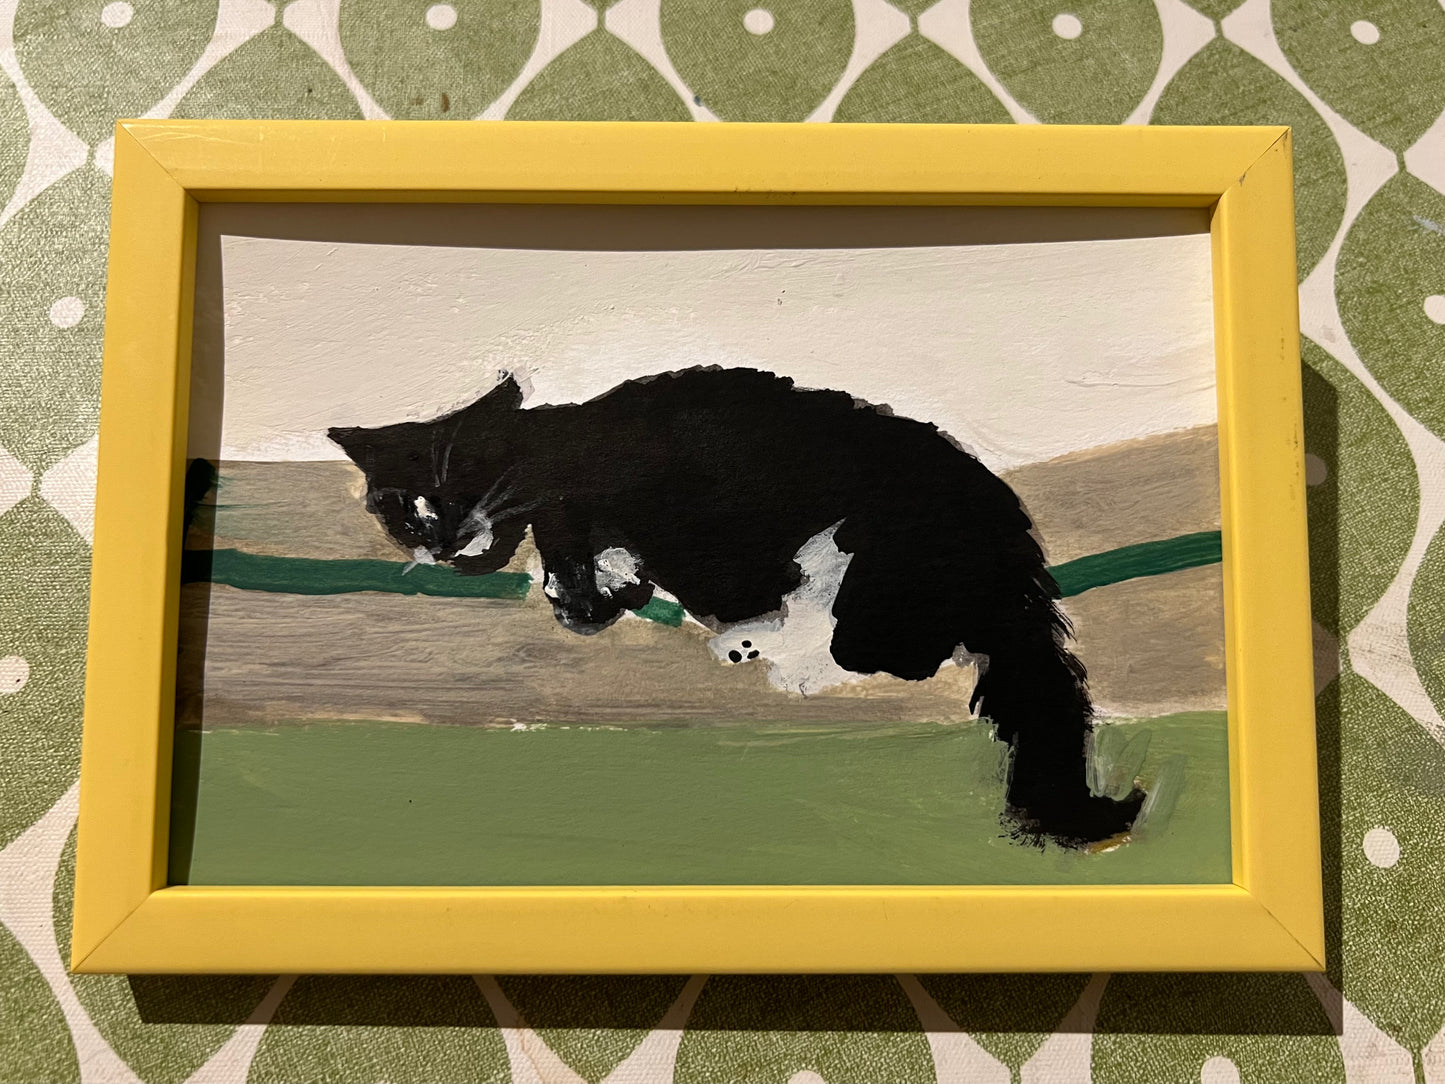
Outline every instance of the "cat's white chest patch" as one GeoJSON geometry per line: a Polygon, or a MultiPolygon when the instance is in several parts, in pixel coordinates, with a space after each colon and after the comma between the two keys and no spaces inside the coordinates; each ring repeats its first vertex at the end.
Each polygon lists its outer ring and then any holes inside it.
{"type": "Polygon", "coordinates": [[[610,597],[617,591],[628,585],[637,585],[640,581],[638,577],[638,563],[636,557],[629,551],[620,547],[611,547],[595,555],[595,581],[601,594],[610,597]]]}
{"type": "Polygon", "coordinates": [[[742,622],[732,625],[708,642],[712,653],[722,662],[732,664],[756,660],[767,664],[770,684],[787,691],[808,695],[843,683],[860,680],[863,676],[843,669],[833,660],[830,649],[835,623],[831,608],[852,557],[838,549],[833,539],[838,523],[805,542],[794,557],[803,572],[801,585],[785,597],[778,617],[742,622]]]}

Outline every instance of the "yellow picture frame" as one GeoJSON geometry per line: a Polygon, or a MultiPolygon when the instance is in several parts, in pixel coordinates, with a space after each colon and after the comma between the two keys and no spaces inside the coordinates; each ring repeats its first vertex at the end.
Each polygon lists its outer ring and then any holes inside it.
{"type": "Polygon", "coordinates": [[[1325,957],[1314,720],[1290,130],[1280,127],[1197,128],[901,125],[725,125],[157,120],[117,124],[71,968],[79,972],[703,972],[1323,970],[1325,957]],[[209,201],[683,203],[1183,206],[1209,209],[1212,239],[1226,623],[1233,883],[1212,885],[1030,886],[203,887],[166,885],[184,460],[198,203],[209,201]]]}

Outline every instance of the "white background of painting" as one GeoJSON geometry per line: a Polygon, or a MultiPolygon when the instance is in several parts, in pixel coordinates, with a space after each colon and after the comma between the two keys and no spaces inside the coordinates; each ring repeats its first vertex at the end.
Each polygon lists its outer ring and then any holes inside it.
{"type": "MultiPolygon", "coordinates": [[[[530,383],[529,405],[585,400],[630,377],[696,365],[753,366],[792,376],[803,386],[839,388],[912,417],[933,421],[998,470],[1062,453],[1216,421],[1208,233],[1009,244],[616,251],[355,242],[235,235],[222,220],[214,225],[221,269],[219,288],[203,265],[198,287],[197,384],[205,390],[223,336],[204,324],[224,312],[224,404],[219,453],[224,459],[340,459],[324,429],[428,418],[471,401],[495,382],[499,369],[518,369],[530,383]]],[[[192,454],[217,453],[193,440],[192,454]]]]}

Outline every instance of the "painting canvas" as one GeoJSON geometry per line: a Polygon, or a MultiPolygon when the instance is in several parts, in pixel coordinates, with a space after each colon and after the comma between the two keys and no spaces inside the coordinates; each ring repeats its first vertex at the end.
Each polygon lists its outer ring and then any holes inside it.
{"type": "Polygon", "coordinates": [[[1231,874],[1216,400],[1208,220],[1186,210],[521,206],[430,207],[204,204],[201,214],[182,579],[170,881],[197,884],[981,884],[1229,882],[1231,874]]]}

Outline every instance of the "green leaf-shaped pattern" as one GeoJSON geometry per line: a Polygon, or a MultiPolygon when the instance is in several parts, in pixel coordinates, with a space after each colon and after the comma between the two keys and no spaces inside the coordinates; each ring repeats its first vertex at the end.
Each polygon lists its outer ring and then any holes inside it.
{"type": "Polygon", "coordinates": [[[74,1044],[60,1007],[42,975],[24,949],[4,926],[0,926],[0,1029],[0,1081],[66,1084],[79,1079],[79,1069],[74,1044]]]}
{"type": "Polygon", "coordinates": [[[661,0],[661,32],[667,52],[682,79],[704,105],[721,119],[743,121],[793,121],[805,119],[823,100],[846,68],[854,40],[853,7],[847,0],[773,0],[762,7],[753,0],[661,0]],[[765,11],[771,19],[770,27],[760,34],[749,29],[744,20],[752,11],[765,11]]]}
{"type": "Polygon", "coordinates": [[[22,0],[16,9],[14,32],[17,59],[38,96],[59,120],[91,144],[108,137],[117,118],[139,116],[156,103],[190,70],[210,40],[216,24],[217,0],[137,0],[133,3],[104,4],[98,0],[22,0]]]}
{"type": "Polygon", "coordinates": [[[1240,6],[1244,0],[1189,0],[1189,6],[1199,11],[1211,19],[1217,22],[1222,20],[1240,6]]]}
{"type": "MultiPolygon", "coordinates": [[[[73,988],[93,1023],[118,1055],[148,1084],[181,1084],[212,1056],[247,1018],[275,981],[275,976],[138,976],[75,974],[71,978],[73,988]]],[[[73,829],[62,858],[54,888],[53,911],[57,941],[62,960],[69,960],[76,835],[73,829]]]]}
{"type": "Polygon", "coordinates": [[[1307,464],[1312,606],[1315,620],[1329,631],[1344,637],[1368,613],[1398,573],[1414,534],[1419,501],[1419,486],[1415,469],[1402,434],[1382,406],[1348,370],[1310,339],[1301,339],[1306,444],[1307,464]]]}
{"type": "Polygon", "coordinates": [[[1438,919],[1445,907],[1445,813],[1439,797],[1445,781],[1445,750],[1393,702],[1365,679],[1348,672],[1325,688],[1317,699],[1327,916],[1339,915],[1339,924],[1327,923],[1330,978],[1346,997],[1407,1050],[1418,1053],[1440,1027],[1445,1014],[1445,976],[1437,962],[1445,957],[1445,928],[1438,919]]]}
{"type": "Polygon", "coordinates": [[[1017,1080],[1021,1065],[1031,1057],[1074,1005],[1090,979],[1088,975],[1062,974],[1054,975],[919,975],[919,981],[950,1018],[990,1053],[1005,1063],[1017,1080]]]}
{"type": "Polygon", "coordinates": [[[1445,106],[1445,12],[1436,0],[1275,0],[1269,5],[1276,37],[1294,69],[1321,98],[1358,128],[1398,152],[1403,152],[1428,129],[1445,106]]]}
{"type": "Polygon", "coordinates": [[[0,445],[38,474],[95,433],[104,295],[104,264],[108,222],[109,184],[105,174],[84,166],[31,200],[0,235],[0,359],[0,445]],[[46,425],[36,426],[37,417],[45,417],[46,425]]]}
{"type": "Polygon", "coordinates": [[[950,54],[917,33],[912,33],[887,50],[854,82],[837,107],[833,120],[837,122],[1010,123],[1012,119],[1003,105],[979,78],[950,54]]]}
{"type": "Polygon", "coordinates": [[[1110,124],[1122,122],[1144,97],[1158,70],[1163,48],[1163,27],[1152,0],[1076,0],[1061,6],[1058,0],[973,0],[970,8],[975,39],[984,60],[1017,101],[1042,121],[1051,123],[1110,124]]]}
{"type": "MultiPolygon", "coordinates": [[[[1112,977],[1105,989],[1096,1024],[1093,1051],[1093,1080],[1098,1084],[1198,1084],[1211,1059],[1228,1059],[1243,1084],[1278,1084],[1285,1081],[1336,1081],[1344,1079],[1344,1068],[1336,1038],[1320,1002],[1303,977],[1295,975],[1122,974],[1112,977]]],[[[1215,1062],[1213,1079],[1226,1080],[1224,1067],[1215,1062]]]]}
{"type": "Polygon", "coordinates": [[[1387,392],[1438,437],[1445,438],[1445,328],[1427,313],[1428,298],[1445,294],[1445,196],[1407,173],[1400,173],[1377,192],[1356,218],[1342,244],[1336,270],[1336,289],[1341,319],[1358,355],[1387,392]]]}
{"type": "MultiPolygon", "coordinates": [[[[601,17],[618,0],[585,0],[600,23],[520,86],[508,119],[689,120],[693,98],[723,120],[804,120],[832,93],[855,51],[894,41],[858,74],[832,114],[837,122],[1010,122],[1004,103],[952,51],[969,42],[1009,94],[1044,122],[1124,120],[1159,76],[1164,46],[1192,48],[1207,17],[1215,36],[1172,75],[1152,123],[1289,123],[1294,130],[1300,276],[1340,241],[1331,289],[1343,327],[1302,342],[1313,618],[1347,655],[1350,634],[1400,576],[1430,485],[1430,441],[1445,437],[1445,203],[1429,141],[1445,103],[1445,14],[1438,0],[1253,0],[1251,24],[1268,17],[1280,49],[1251,54],[1224,37],[1221,24],[1244,0],[966,0],[938,12],[942,46],[921,35],[917,22],[936,0],[630,0],[614,35],[601,17]],[[1312,102],[1321,101],[1405,161],[1348,221],[1342,149],[1312,102]]],[[[73,509],[84,486],[45,473],[95,434],[110,182],[69,133],[99,154],[116,116],[142,114],[173,94],[212,41],[229,49],[174,110],[177,117],[360,118],[359,104],[336,69],[346,70],[395,118],[474,119],[514,84],[545,33],[564,33],[573,0],[114,0],[8,0],[0,17],[0,209],[30,166],[26,202],[0,225],[0,732],[0,847],[6,847],[5,921],[36,891],[49,898],[59,950],[69,950],[74,834],[52,883],[15,842],[76,780],[84,671],[89,549],[44,494],[73,509]],[[44,106],[31,131],[28,86],[44,106]]],[[[1444,1019],[1445,814],[1440,804],[1445,752],[1402,707],[1420,695],[1412,675],[1361,678],[1347,659],[1317,700],[1330,983],[1413,1058],[1416,1081],[1439,1076],[1421,1055],[1444,1019]]],[[[1370,1029],[1335,1034],[1315,992],[1300,976],[1114,975],[1103,988],[1095,1035],[1068,1037],[1093,1060],[1072,1077],[1091,1081],[1344,1081],[1346,1064],[1375,1063],[1350,1079],[1386,1079],[1370,1029]]],[[[713,976],[702,987],[675,1054],[677,1081],[930,1081],[938,1075],[909,996],[892,976],[713,976]]],[[[10,929],[0,925],[0,1082],[97,1078],[78,1036],[100,1035],[146,1084],[192,1079],[278,986],[274,977],[71,976],[70,1017],[10,929]]],[[[501,1081],[513,1078],[507,1048],[482,992],[470,977],[302,978],[291,986],[247,1067],[245,1042],[231,1071],[257,1081],[501,1081]]],[[[520,1049],[519,1077],[605,1079],[644,1044],[662,1046],[654,1075],[665,1080],[670,1049],[654,1031],[687,982],[684,977],[500,976],[497,984],[553,1054],[520,1049]]],[[[922,987],[1015,1081],[1080,998],[1089,976],[918,975],[922,987]]],[[[1437,710],[1445,710],[1445,529],[1438,530],[1408,590],[1405,633],[1383,648],[1414,670],[1437,710]]],[[[1103,739],[1097,752],[1126,778],[1138,752],[1103,739]]]]}
{"type": "Polygon", "coordinates": [[[554,60],[530,82],[508,111],[508,120],[544,120],[691,121],[691,114],[667,81],[634,49],[601,27],[589,33],[554,60]]]}
{"type": "Polygon", "coordinates": [[[1445,526],[1431,541],[1411,588],[1408,612],[1408,636],[1412,658],[1422,682],[1438,712],[1445,716],[1445,608],[1440,605],[1441,598],[1445,596],[1445,526]]]}
{"type": "Polygon", "coordinates": [[[23,171],[29,146],[28,120],[17,90],[4,73],[0,70],[0,208],[4,207],[10,198],[23,171]]]}
{"type": "Polygon", "coordinates": [[[1346,183],[1343,157],[1325,122],[1301,94],[1259,61],[1224,39],[1218,37],[1187,62],[1165,89],[1151,117],[1152,124],[1279,124],[1292,126],[1299,278],[1303,279],[1326,251],[1339,227],[1345,207],[1346,183]]]}
{"type": "Polygon", "coordinates": [[[253,1061],[249,1079],[257,1084],[279,1081],[304,1081],[320,1084],[474,1084],[511,1079],[505,1046],[476,982],[466,976],[398,976],[364,977],[333,976],[299,978],[276,1012],[253,1061]]]}
{"type": "Polygon", "coordinates": [[[497,981],[507,998],[525,1020],[560,1058],[591,1084],[602,1080],[626,1058],[658,1023],[680,993],[687,978],[677,976],[498,976],[497,981]]]}
{"type": "Polygon", "coordinates": [[[239,119],[258,118],[315,119],[361,119],[362,115],[355,99],[340,78],[308,45],[281,26],[273,26],[252,38],[206,73],[178,104],[172,115],[179,118],[239,119]]]}
{"type": "Polygon", "coordinates": [[[5,545],[0,546],[0,658],[19,657],[28,665],[28,678],[20,689],[6,692],[0,703],[4,732],[0,747],[0,779],[12,781],[0,787],[0,846],[10,842],[53,805],[74,781],[77,773],[85,660],[84,627],[86,622],[89,551],[69,523],[38,497],[32,495],[4,514],[5,545]]]}
{"type": "Polygon", "coordinates": [[[395,119],[467,119],[478,115],[517,78],[536,44],[540,26],[541,0],[459,0],[448,7],[455,16],[427,15],[434,6],[429,0],[345,0],[340,10],[340,36],[349,66],[377,102],[395,119]]]}
{"type": "Polygon", "coordinates": [[[726,1080],[743,1084],[774,1084],[807,1072],[828,1082],[902,1082],[930,1084],[935,1078],[929,1050],[916,1014],[894,978],[881,976],[713,976],[703,988],[678,1052],[674,1079],[681,1084],[726,1080]]]}

